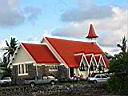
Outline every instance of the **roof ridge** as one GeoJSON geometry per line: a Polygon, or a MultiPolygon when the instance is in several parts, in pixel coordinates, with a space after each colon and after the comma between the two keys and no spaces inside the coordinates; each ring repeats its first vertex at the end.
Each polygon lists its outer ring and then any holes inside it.
{"type": "Polygon", "coordinates": [[[68,41],[80,42],[91,43],[93,43],[89,41],[84,39],[76,39],[78,38],[71,39],[70,37],[70,40],[67,36],[67,38],[55,37],[53,36],[51,37],[52,36],[48,36],[43,38],[56,39],[68,41]]]}
{"type": "Polygon", "coordinates": [[[43,43],[28,43],[30,42],[26,43],[27,42],[23,43],[25,42],[21,42],[21,44],[25,44],[34,45],[46,45],[43,43]]]}

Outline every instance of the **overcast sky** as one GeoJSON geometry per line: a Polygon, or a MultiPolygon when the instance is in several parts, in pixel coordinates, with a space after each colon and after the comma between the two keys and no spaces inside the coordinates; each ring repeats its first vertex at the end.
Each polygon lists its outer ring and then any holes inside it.
{"type": "Polygon", "coordinates": [[[86,35],[88,31],[89,24],[92,23],[94,24],[96,31],[99,36],[98,41],[100,45],[109,46],[113,46],[117,44],[118,41],[119,43],[124,35],[128,37],[128,0],[0,0],[0,41],[1,47],[5,45],[5,40],[9,40],[11,36],[15,37],[20,41],[27,41],[40,42],[44,34],[56,36],[68,37],[73,38],[85,38],[86,35]]]}

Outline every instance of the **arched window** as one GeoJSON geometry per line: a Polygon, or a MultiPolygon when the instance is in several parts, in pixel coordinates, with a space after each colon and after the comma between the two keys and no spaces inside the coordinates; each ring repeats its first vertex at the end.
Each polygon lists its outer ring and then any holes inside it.
{"type": "Polygon", "coordinates": [[[102,57],[98,65],[98,69],[99,73],[100,71],[104,71],[104,66],[105,68],[104,64],[103,59],[102,57]]]}
{"type": "Polygon", "coordinates": [[[84,57],[83,60],[81,64],[80,63],[80,67],[79,70],[82,71],[87,71],[88,70],[88,66],[86,61],[84,57]]]}

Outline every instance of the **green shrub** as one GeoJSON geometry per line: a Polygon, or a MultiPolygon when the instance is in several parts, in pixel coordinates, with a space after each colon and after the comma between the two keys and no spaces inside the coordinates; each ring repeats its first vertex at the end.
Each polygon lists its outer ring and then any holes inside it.
{"type": "Polygon", "coordinates": [[[128,95],[128,78],[126,77],[123,78],[115,76],[111,78],[108,82],[108,86],[107,86],[110,93],[124,95],[128,95]]]}

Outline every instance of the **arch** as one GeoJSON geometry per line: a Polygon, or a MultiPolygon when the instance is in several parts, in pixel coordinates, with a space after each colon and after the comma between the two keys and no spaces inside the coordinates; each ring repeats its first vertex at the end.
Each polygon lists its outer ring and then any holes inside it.
{"type": "Polygon", "coordinates": [[[90,71],[96,71],[97,67],[97,63],[95,57],[96,56],[93,56],[90,64],[90,71]]]}
{"type": "Polygon", "coordinates": [[[82,58],[79,69],[81,71],[88,71],[88,63],[85,57],[83,55],[82,58]]]}
{"type": "Polygon", "coordinates": [[[100,71],[104,72],[104,70],[105,66],[106,66],[103,58],[101,54],[100,59],[98,65],[98,69],[99,73],[100,71]]]}

